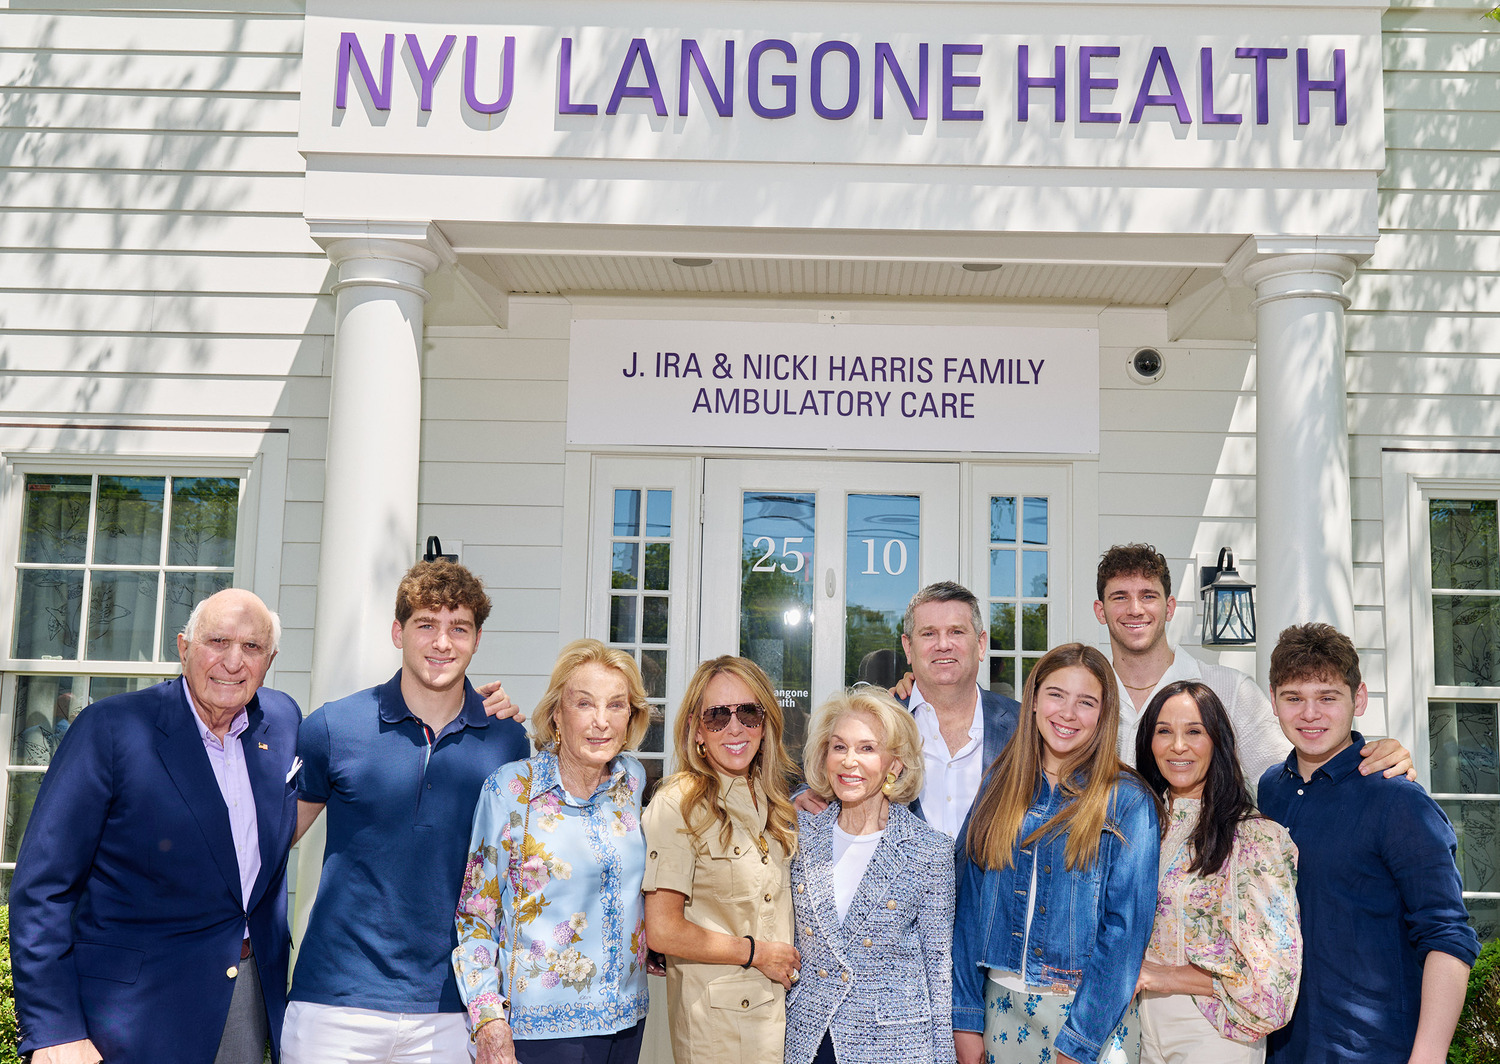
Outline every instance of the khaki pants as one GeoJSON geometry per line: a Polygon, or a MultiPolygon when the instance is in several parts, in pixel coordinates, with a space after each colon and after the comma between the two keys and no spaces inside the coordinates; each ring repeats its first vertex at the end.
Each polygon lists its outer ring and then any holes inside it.
{"type": "Polygon", "coordinates": [[[1163,994],[1147,991],[1140,994],[1141,1064],[1262,1064],[1265,1056],[1265,1042],[1263,1038],[1249,1044],[1223,1038],[1201,1013],[1190,994],[1163,994]]]}

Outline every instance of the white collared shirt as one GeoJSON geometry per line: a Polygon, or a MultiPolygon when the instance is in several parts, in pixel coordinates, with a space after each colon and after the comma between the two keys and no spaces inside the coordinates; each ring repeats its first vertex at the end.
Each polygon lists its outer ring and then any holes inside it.
{"type": "Polygon", "coordinates": [[[952,837],[956,837],[979,790],[985,766],[983,757],[984,723],[980,690],[976,683],[973,719],[968,732],[969,741],[956,753],[950,756],[935,709],[926,701],[918,687],[914,686],[909,700],[923,745],[925,779],[920,798],[923,814],[928,823],[952,837]]]}
{"type": "MultiPolygon", "coordinates": [[[[1245,779],[1253,794],[1260,775],[1270,766],[1284,761],[1292,746],[1280,727],[1268,698],[1251,677],[1231,667],[1201,661],[1179,647],[1172,647],[1175,657],[1141,705],[1143,709],[1162,687],[1179,680],[1200,680],[1218,695],[1233,728],[1245,779]]],[[[1137,728],[1143,713],[1136,708],[1129,691],[1117,677],[1121,707],[1118,743],[1120,758],[1134,767],[1137,728]]]]}

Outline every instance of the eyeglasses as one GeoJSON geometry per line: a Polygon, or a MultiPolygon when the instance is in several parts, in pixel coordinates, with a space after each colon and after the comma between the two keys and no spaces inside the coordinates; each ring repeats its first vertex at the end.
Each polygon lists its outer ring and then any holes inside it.
{"type": "Polygon", "coordinates": [[[724,730],[728,725],[732,716],[737,718],[743,727],[753,730],[759,729],[763,726],[765,715],[764,709],[756,702],[733,705],[721,705],[705,707],[701,712],[700,718],[705,728],[712,733],[724,730]]]}

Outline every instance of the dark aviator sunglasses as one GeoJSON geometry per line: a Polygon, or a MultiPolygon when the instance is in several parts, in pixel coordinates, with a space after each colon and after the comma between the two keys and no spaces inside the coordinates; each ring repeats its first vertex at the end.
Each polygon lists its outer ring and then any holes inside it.
{"type": "Polygon", "coordinates": [[[727,727],[732,716],[736,716],[744,728],[755,730],[763,726],[765,715],[763,708],[756,702],[733,705],[720,705],[705,707],[699,715],[704,727],[711,732],[719,732],[727,727]]]}

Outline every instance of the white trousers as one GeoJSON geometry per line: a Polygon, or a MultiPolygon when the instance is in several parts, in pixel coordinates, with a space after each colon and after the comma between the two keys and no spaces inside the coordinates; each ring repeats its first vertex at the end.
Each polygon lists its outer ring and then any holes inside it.
{"type": "Polygon", "coordinates": [[[467,1064],[473,1056],[465,1013],[403,1014],[298,1001],[288,1002],[281,1046],[283,1064],[467,1064]]]}
{"type": "Polygon", "coordinates": [[[1140,994],[1141,1064],[1262,1064],[1265,1057],[1265,1042],[1263,1038],[1249,1044],[1223,1038],[1198,1009],[1190,994],[1163,994],[1146,991],[1140,994]]]}

